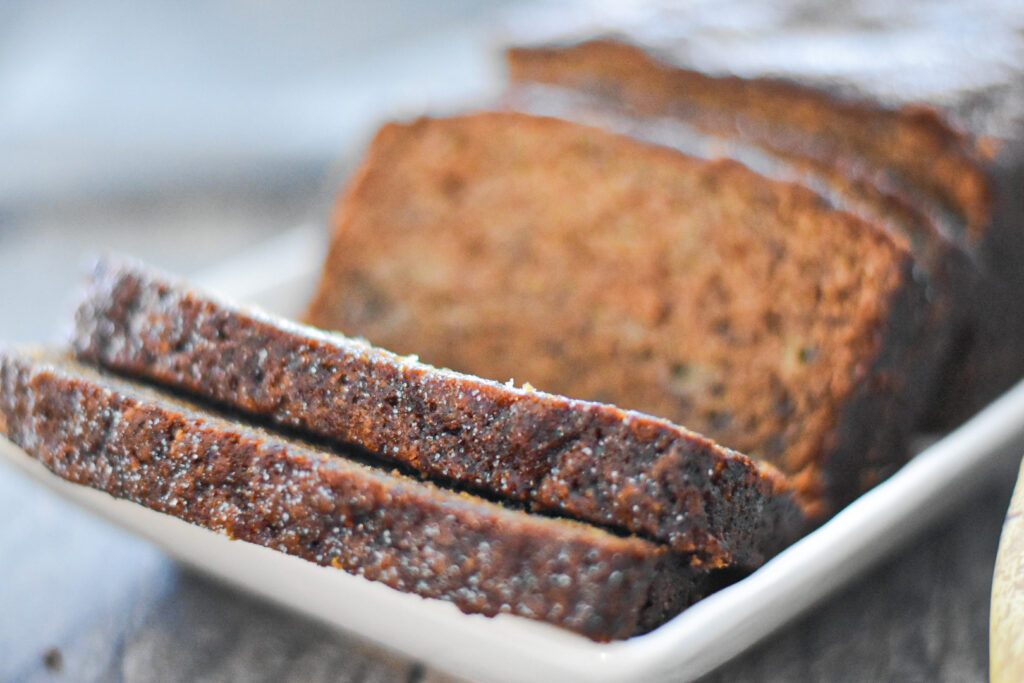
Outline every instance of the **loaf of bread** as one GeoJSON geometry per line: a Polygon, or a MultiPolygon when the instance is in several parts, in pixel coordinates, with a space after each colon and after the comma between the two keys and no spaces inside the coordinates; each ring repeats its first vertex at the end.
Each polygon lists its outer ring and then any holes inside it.
{"type": "Polygon", "coordinates": [[[305,318],[314,325],[365,337],[375,344],[490,379],[527,381],[546,391],[636,409],[683,424],[751,457],[771,462],[790,477],[807,512],[819,520],[898,467],[907,457],[905,442],[915,419],[912,398],[919,385],[931,383],[939,361],[928,334],[934,323],[926,285],[917,279],[908,239],[837,207],[799,184],[768,179],[731,160],[708,161],[573,122],[514,113],[487,113],[384,126],[373,142],[363,166],[340,201],[321,284],[305,318]]]}
{"type": "MultiPolygon", "coordinates": [[[[732,158],[771,178],[802,184],[824,196],[837,209],[852,213],[883,228],[908,245],[915,261],[915,276],[926,289],[925,322],[916,347],[935,372],[916,373],[918,380],[904,398],[904,412],[920,423],[929,422],[949,375],[937,370],[955,360],[975,321],[974,299],[980,276],[965,239],[955,234],[956,220],[943,220],[942,213],[892,177],[893,169],[877,170],[847,148],[863,138],[874,117],[889,123],[888,137],[898,138],[900,129],[910,127],[911,112],[904,112],[902,125],[890,121],[896,114],[862,101],[846,107],[820,90],[779,81],[716,77],[665,65],[636,47],[607,39],[566,47],[514,48],[506,53],[512,82],[502,101],[506,109],[553,116],[592,125],[708,159],[732,158]],[[844,126],[856,132],[847,137],[819,129],[844,126]],[[783,100],[798,113],[792,117],[783,116],[783,100]]],[[[939,126],[952,140],[961,138],[946,126],[939,126]]],[[[937,142],[931,152],[939,156],[942,146],[937,142]]],[[[884,148],[872,148],[877,156],[884,148]]]]}
{"type": "MultiPolygon", "coordinates": [[[[573,118],[591,122],[597,107],[640,119],[633,129],[648,134],[658,121],[677,121],[716,140],[715,153],[734,155],[736,142],[748,145],[788,167],[810,168],[829,192],[868,207],[880,223],[917,234],[916,249],[920,270],[929,277],[936,328],[932,339],[947,342],[934,350],[947,359],[940,384],[917,388],[928,400],[920,425],[929,429],[953,427],[1024,376],[1024,356],[1016,352],[1024,338],[1024,231],[1024,207],[1019,198],[1024,179],[1024,156],[1019,123],[1020,73],[1001,73],[1005,64],[983,66],[975,55],[964,55],[964,63],[940,72],[928,71],[928,60],[904,71],[902,78],[911,82],[918,70],[927,96],[914,100],[891,92],[892,83],[880,78],[878,65],[867,55],[850,58],[834,71],[809,69],[796,50],[783,50],[762,70],[743,62],[744,77],[728,74],[729,58],[712,75],[684,66],[696,58],[689,29],[674,35],[651,29],[674,12],[667,7],[652,7],[646,20],[629,37],[653,40],[655,54],[620,40],[601,39],[558,47],[517,48],[508,52],[509,75],[519,91],[510,102],[548,100],[546,105],[526,110],[549,112],[553,93],[526,95],[522,86],[543,84],[587,96],[591,108],[576,106],[573,118]],[[941,326],[943,319],[952,326],[948,333],[941,326]],[[946,112],[960,117],[955,126],[946,112]],[[814,85],[797,81],[804,74],[814,85]]],[[[918,6],[890,22],[874,17],[862,43],[900,41],[896,31],[912,32],[923,40],[935,38],[936,21],[918,6]]],[[[795,14],[757,32],[760,38],[808,40],[795,14]]],[[[818,33],[805,47],[823,52],[853,24],[818,33]]],[[[752,36],[730,36],[739,55],[752,36]]],[[[693,9],[693,26],[701,26],[701,9],[693,9]]]]}
{"type": "Polygon", "coordinates": [[[743,456],[666,421],[611,406],[575,400],[438,369],[337,334],[328,334],[253,310],[227,304],[133,262],[109,260],[98,262],[77,313],[73,347],[81,359],[176,388],[330,442],[355,444],[437,480],[578,519],[627,530],[664,543],[707,567],[755,567],[800,535],[805,520],[781,477],[769,467],[761,468],[743,456]]]}
{"type": "Polygon", "coordinates": [[[674,615],[711,588],[715,574],[660,546],[634,537],[620,537],[589,525],[527,513],[401,475],[351,450],[327,451],[170,396],[153,389],[85,366],[60,351],[0,350],[0,432],[57,475],[237,539],[262,545],[422,596],[450,601],[465,612],[489,615],[505,612],[544,621],[598,640],[622,638],[651,629],[674,615]]]}

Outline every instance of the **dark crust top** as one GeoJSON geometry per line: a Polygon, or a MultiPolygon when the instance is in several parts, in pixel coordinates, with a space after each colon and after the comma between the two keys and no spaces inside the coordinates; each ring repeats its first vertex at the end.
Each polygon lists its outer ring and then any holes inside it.
{"type": "Polygon", "coordinates": [[[613,93],[644,114],[669,113],[686,118],[704,130],[736,134],[781,153],[789,153],[826,163],[859,158],[930,197],[935,203],[958,216],[966,228],[966,241],[979,243],[991,219],[994,189],[985,158],[969,136],[955,128],[935,109],[918,104],[889,109],[868,100],[843,99],[821,89],[782,79],[708,75],[662,62],[640,48],[618,40],[600,39],[571,45],[512,48],[507,55],[512,81],[549,83],[605,94],[613,93]]]}
{"type": "Polygon", "coordinates": [[[678,552],[693,553],[710,566],[755,566],[796,538],[805,523],[780,475],[700,436],[662,420],[616,408],[504,385],[422,364],[351,339],[224,304],[136,264],[106,260],[98,264],[77,314],[74,347],[80,358],[176,387],[321,437],[356,444],[431,475],[588,521],[622,528],[668,544],[678,552]]]}
{"type": "Polygon", "coordinates": [[[621,538],[581,523],[532,515],[396,474],[373,469],[241,423],[228,421],[197,407],[81,365],[60,353],[0,351],[0,431],[59,476],[230,536],[353,573],[403,591],[450,601],[466,612],[490,615],[506,612],[549,622],[599,640],[627,637],[666,620],[699,597],[699,587],[708,574],[662,547],[637,538],[621,538]]]}

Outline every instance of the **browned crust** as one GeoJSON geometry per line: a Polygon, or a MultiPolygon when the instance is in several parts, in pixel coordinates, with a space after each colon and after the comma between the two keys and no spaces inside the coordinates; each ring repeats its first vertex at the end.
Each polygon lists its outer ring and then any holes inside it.
{"type": "Polygon", "coordinates": [[[706,574],[660,546],[635,538],[621,538],[577,522],[539,517],[358,464],[243,424],[227,421],[194,406],[82,366],[55,353],[1,351],[0,356],[0,423],[6,436],[59,476],[215,531],[353,573],[403,591],[450,601],[466,612],[490,615],[506,612],[545,621],[599,640],[622,638],[657,625],[697,599],[706,574]]]}
{"type": "Polygon", "coordinates": [[[994,189],[982,155],[969,136],[953,128],[936,110],[919,104],[889,110],[869,101],[842,100],[818,89],[779,79],[714,76],[667,65],[636,46],[615,40],[594,40],[569,46],[512,48],[506,55],[512,81],[548,83],[621,98],[642,114],[669,114],[689,120],[703,130],[743,137],[781,153],[797,155],[831,164],[844,158],[862,158],[870,164],[901,177],[963,220],[968,241],[980,244],[992,218],[994,189]]]}
{"type": "Polygon", "coordinates": [[[81,358],[173,386],[316,435],[361,446],[429,474],[590,521],[620,527],[669,544],[679,552],[696,553],[712,567],[727,563],[755,566],[796,538],[803,526],[802,517],[778,474],[762,471],[747,458],[664,421],[602,405],[519,389],[431,367],[349,339],[229,306],[135,264],[106,261],[98,264],[78,313],[74,347],[81,358]]]}

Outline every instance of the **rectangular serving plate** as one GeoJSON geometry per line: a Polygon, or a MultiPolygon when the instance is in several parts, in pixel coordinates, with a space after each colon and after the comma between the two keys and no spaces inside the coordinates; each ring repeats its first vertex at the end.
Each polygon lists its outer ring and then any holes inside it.
{"type": "MultiPolygon", "coordinates": [[[[544,624],[504,614],[494,618],[463,614],[450,603],[405,594],[370,581],[245,542],[238,541],[59,478],[5,439],[0,439],[0,458],[39,484],[159,546],[180,562],[283,606],[455,674],[484,681],[582,680],[589,681],[692,679],[715,668],[795,618],[869,568],[999,472],[1007,471],[1024,449],[1024,381],[957,430],[932,443],[890,479],[871,490],[825,524],[743,580],[703,600],[651,633],[624,641],[601,644],[544,624]]],[[[294,317],[310,297],[324,254],[322,229],[303,225],[255,247],[194,278],[202,286],[235,300],[294,317]]]]}

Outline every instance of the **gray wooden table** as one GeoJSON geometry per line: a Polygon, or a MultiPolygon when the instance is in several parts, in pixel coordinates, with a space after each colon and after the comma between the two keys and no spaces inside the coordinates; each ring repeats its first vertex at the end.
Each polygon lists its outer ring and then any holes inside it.
{"type": "MultiPolygon", "coordinates": [[[[181,568],[153,547],[95,519],[0,466],[0,681],[403,681],[446,680],[445,675],[275,607],[181,568]]],[[[986,677],[988,597],[999,532],[1013,483],[1016,463],[1009,463],[984,490],[972,496],[953,514],[820,607],[708,677],[707,681],[875,681],[974,681],[986,677]]],[[[171,192],[17,208],[0,214],[0,339],[26,341],[57,338],[84,252],[107,247],[138,255],[168,269],[186,273],[214,263],[238,249],[323,211],[322,178],[313,172],[285,185],[223,187],[204,191],[180,187],[171,192]]]]}

